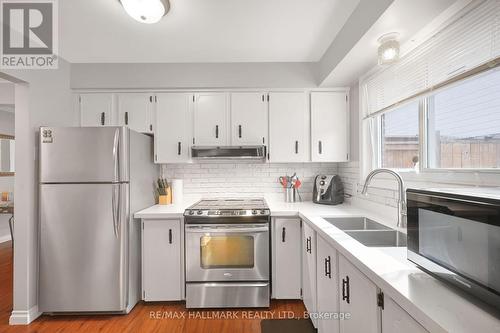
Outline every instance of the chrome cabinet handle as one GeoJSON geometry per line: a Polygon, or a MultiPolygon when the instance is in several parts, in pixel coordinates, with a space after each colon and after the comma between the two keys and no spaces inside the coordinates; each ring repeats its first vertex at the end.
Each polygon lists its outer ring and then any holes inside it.
{"type": "Polygon", "coordinates": [[[299,142],[297,141],[295,141],[295,153],[298,154],[299,144],[299,142]]]}
{"type": "Polygon", "coordinates": [[[211,234],[224,233],[249,233],[254,234],[258,233],[269,232],[269,228],[267,226],[265,227],[261,227],[255,228],[257,227],[241,228],[202,228],[190,227],[186,227],[186,233],[202,233],[207,234],[207,233],[211,234]]]}
{"type": "Polygon", "coordinates": [[[219,127],[220,126],[216,125],[215,132],[215,137],[218,138],[219,136],[219,127]]]}
{"type": "Polygon", "coordinates": [[[181,142],[178,142],[178,155],[181,155],[181,142]]]}
{"type": "Polygon", "coordinates": [[[114,135],[113,145],[113,149],[112,154],[113,154],[114,172],[114,180],[119,182],[119,140],[120,134],[119,129],[116,129],[114,135]]]}
{"type": "Polygon", "coordinates": [[[286,233],[286,229],[284,226],[282,229],[282,240],[283,244],[285,241],[286,233]]]}
{"type": "Polygon", "coordinates": [[[322,154],[322,142],[320,139],[318,142],[318,150],[319,154],[322,154]]]}
{"type": "Polygon", "coordinates": [[[113,229],[115,237],[115,238],[119,238],[120,226],[120,201],[121,193],[120,184],[113,184],[112,187],[112,209],[113,225],[113,229]],[[118,195],[117,197],[116,193],[118,189],[118,195]]]}
{"type": "Polygon", "coordinates": [[[172,229],[169,229],[169,244],[172,244],[173,240],[172,229]]]}
{"type": "Polygon", "coordinates": [[[242,125],[239,125],[239,138],[242,138],[242,125]]]}
{"type": "Polygon", "coordinates": [[[101,125],[103,125],[104,127],[105,123],[105,112],[101,112],[101,125]]]}
{"type": "Polygon", "coordinates": [[[345,276],[347,277],[344,279],[342,279],[342,300],[345,300],[349,305],[350,303],[350,289],[349,280],[349,276],[345,276]]]}
{"type": "Polygon", "coordinates": [[[128,112],[129,111],[125,112],[124,119],[125,117],[125,125],[128,125],[129,121],[129,117],[128,112]]]}

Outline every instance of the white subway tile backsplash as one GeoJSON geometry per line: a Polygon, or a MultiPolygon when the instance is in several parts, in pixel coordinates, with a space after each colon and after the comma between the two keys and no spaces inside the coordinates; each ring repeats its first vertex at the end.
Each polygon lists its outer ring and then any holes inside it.
{"type": "Polygon", "coordinates": [[[336,163],[292,163],[288,164],[256,163],[248,161],[235,162],[207,161],[193,164],[168,164],[162,165],[162,176],[168,179],[184,179],[184,195],[199,195],[206,197],[262,196],[271,197],[277,200],[283,199],[284,191],[278,181],[278,176],[291,175],[296,172],[302,183],[300,191],[303,200],[311,200],[314,177],[318,174],[335,174],[339,171],[336,163]]]}

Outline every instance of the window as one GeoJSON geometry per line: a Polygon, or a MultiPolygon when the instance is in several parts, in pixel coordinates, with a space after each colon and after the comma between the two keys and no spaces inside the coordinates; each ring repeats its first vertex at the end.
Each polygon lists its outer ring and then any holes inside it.
{"type": "Polygon", "coordinates": [[[403,169],[412,168],[418,163],[419,149],[419,102],[417,101],[393,110],[380,116],[381,132],[381,166],[385,168],[403,169]]]}
{"type": "Polygon", "coordinates": [[[461,82],[457,85],[447,88],[429,98],[428,119],[428,137],[427,144],[429,168],[452,168],[473,169],[500,168],[500,70],[491,70],[483,74],[461,82]]]}
{"type": "Polygon", "coordinates": [[[442,88],[431,96],[419,98],[408,104],[393,109],[377,116],[378,130],[378,167],[397,169],[408,169],[415,168],[423,170],[428,169],[500,169],[500,68],[495,68],[476,75],[442,88]],[[424,164],[419,163],[419,156],[425,156],[424,164]],[[420,119],[427,119],[425,124],[420,124],[420,119]],[[420,133],[425,136],[420,139],[420,133]]]}

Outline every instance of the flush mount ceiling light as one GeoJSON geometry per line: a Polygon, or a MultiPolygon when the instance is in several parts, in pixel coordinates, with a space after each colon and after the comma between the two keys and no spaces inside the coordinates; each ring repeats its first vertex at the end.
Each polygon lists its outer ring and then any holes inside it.
{"type": "Polygon", "coordinates": [[[400,46],[398,39],[399,37],[399,33],[393,32],[394,33],[383,34],[378,40],[380,45],[378,49],[378,64],[381,65],[390,64],[395,62],[399,60],[400,46]]]}
{"type": "Polygon", "coordinates": [[[166,15],[170,8],[169,0],[120,0],[121,3],[125,10],[131,17],[140,22],[149,24],[156,23],[161,20],[162,17],[166,15]]]}

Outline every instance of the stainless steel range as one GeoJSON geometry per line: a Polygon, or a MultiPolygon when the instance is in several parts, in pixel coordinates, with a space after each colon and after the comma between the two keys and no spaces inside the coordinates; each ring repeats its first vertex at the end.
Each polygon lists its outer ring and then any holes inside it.
{"type": "Polygon", "coordinates": [[[270,307],[270,252],[269,248],[270,240],[269,226],[270,222],[270,212],[264,199],[254,198],[250,199],[210,199],[202,200],[187,209],[184,214],[185,218],[186,256],[186,308],[270,307]]]}

